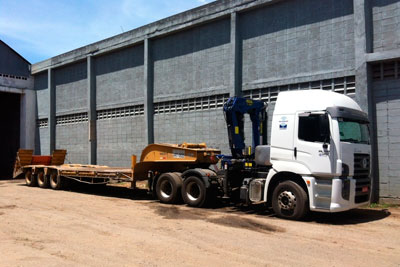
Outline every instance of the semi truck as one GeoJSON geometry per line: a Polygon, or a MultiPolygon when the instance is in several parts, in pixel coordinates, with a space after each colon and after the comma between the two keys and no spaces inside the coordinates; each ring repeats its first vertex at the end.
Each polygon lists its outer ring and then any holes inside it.
{"type": "MultiPolygon", "coordinates": [[[[132,166],[128,168],[114,168],[96,165],[78,165],[64,164],[58,159],[54,165],[50,157],[44,164],[32,164],[32,158],[28,157],[17,159],[15,171],[16,175],[24,174],[28,185],[45,187],[49,185],[54,189],[61,189],[64,181],[72,180],[94,184],[105,184],[125,181],[129,181],[134,189],[137,181],[147,181],[149,190],[163,203],[173,204],[182,202],[193,207],[203,207],[212,205],[219,199],[237,200],[250,204],[263,204],[267,207],[271,207],[278,217],[297,220],[304,218],[309,211],[328,212],[339,212],[355,208],[369,202],[371,187],[371,153],[368,117],[354,100],[347,96],[335,92],[319,90],[300,90],[279,92],[272,117],[270,143],[267,145],[267,106],[263,101],[234,97],[229,99],[224,105],[224,111],[231,155],[222,155],[219,149],[208,148],[205,144],[152,144],[143,149],[139,162],[136,163],[136,156],[132,156],[132,166]],[[252,140],[251,146],[245,145],[245,122],[248,115],[251,122],[252,140]]],[[[31,157],[37,157],[36,161],[45,161],[29,152],[31,157]]]]}

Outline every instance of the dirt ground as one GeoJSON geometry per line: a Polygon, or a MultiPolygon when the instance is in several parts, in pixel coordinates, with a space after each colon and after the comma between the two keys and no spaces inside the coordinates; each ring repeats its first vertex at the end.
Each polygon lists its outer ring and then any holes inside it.
{"type": "Polygon", "coordinates": [[[400,208],[382,209],[360,209],[338,214],[313,214],[306,222],[297,222],[278,219],[272,213],[258,209],[254,210],[241,207],[223,206],[213,209],[196,209],[180,205],[163,205],[148,197],[143,190],[135,194],[129,189],[118,187],[94,188],[74,188],[69,191],[55,191],[50,189],[28,188],[22,180],[1,180],[0,185],[0,266],[263,266],[400,266],[400,208]]]}

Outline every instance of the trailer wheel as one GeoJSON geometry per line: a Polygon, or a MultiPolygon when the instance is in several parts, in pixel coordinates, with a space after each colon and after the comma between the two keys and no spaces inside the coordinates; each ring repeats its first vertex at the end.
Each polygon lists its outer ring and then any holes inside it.
{"type": "Polygon", "coordinates": [[[40,188],[48,188],[49,186],[49,177],[46,175],[45,175],[43,171],[39,171],[37,175],[37,183],[40,188]]]}
{"type": "Polygon", "coordinates": [[[55,190],[59,190],[63,188],[64,186],[64,178],[63,178],[55,172],[54,172],[50,174],[50,187],[55,190]]]}
{"type": "Polygon", "coordinates": [[[25,173],[25,177],[26,185],[32,187],[36,186],[36,183],[37,181],[32,173],[32,171],[31,170],[27,170],[25,173]]]}
{"type": "Polygon", "coordinates": [[[195,207],[204,207],[208,206],[214,202],[216,194],[214,192],[216,191],[212,188],[207,188],[201,178],[195,176],[191,176],[184,180],[182,190],[182,196],[185,203],[190,206],[195,207]]]}
{"type": "Polygon", "coordinates": [[[173,173],[164,173],[158,178],[156,186],[156,193],[158,198],[162,203],[173,204],[179,202],[181,199],[181,194],[182,180],[177,174],[173,173]]]}
{"type": "Polygon", "coordinates": [[[309,210],[307,193],[304,190],[300,185],[292,181],[285,181],[278,184],[276,188],[274,189],[272,199],[272,205],[273,209],[277,216],[282,218],[294,220],[298,220],[302,218],[307,214],[309,210]]]}

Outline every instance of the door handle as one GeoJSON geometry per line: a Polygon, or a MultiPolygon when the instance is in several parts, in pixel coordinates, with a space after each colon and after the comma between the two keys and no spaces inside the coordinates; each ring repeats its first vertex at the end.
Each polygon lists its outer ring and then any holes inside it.
{"type": "Polygon", "coordinates": [[[296,160],[297,157],[297,147],[294,147],[294,156],[296,160]]]}

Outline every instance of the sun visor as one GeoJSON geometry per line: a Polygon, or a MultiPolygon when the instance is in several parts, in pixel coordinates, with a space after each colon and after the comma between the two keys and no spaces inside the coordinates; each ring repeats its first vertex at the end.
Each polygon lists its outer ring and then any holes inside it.
{"type": "Polygon", "coordinates": [[[329,107],[326,109],[332,118],[344,118],[357,121],[369,122],[369,120],[367,114],[361,111],[344,107],[329,107]]]}

